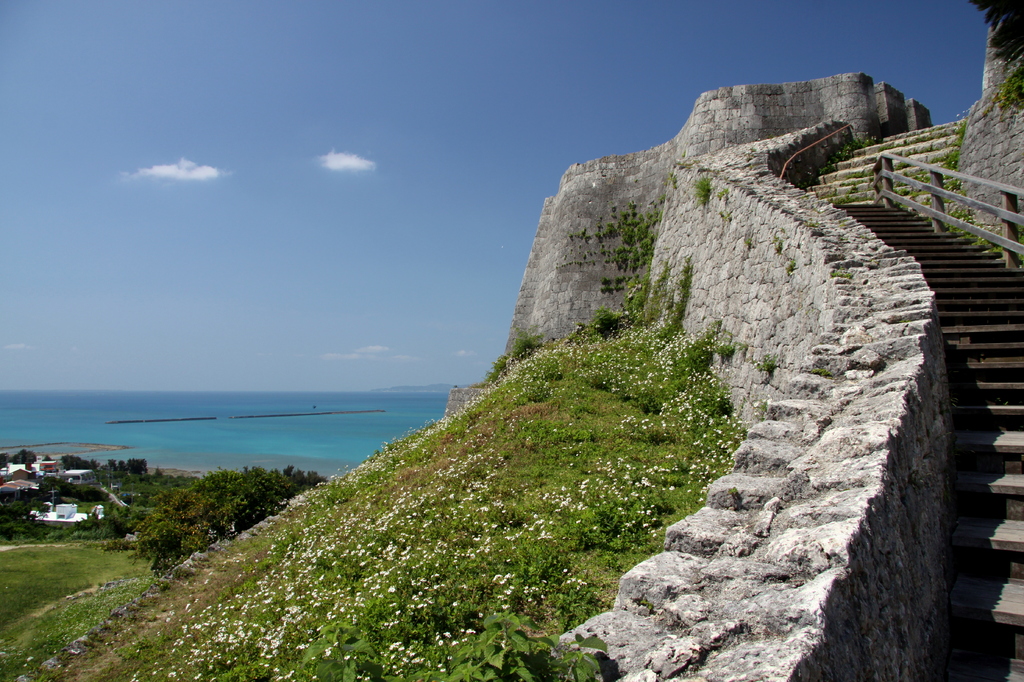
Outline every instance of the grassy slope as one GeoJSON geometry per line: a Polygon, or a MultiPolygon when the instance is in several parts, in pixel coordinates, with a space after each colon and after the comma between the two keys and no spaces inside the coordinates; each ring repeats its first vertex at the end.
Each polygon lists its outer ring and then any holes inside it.
{"type": "Polygon", "coordinates": [[[559,632],[611,606],[620,574],[661,547],[663,527],[700,507],[706,484],[731,467],[731,455],[744,429],[731,415],[725,390],[709,370],[718,341],[713,334],[688,339],[665,330],[638,330],[608,342],[595,338],[551,345],[513,368],[508,377],[474,408],[385,448],[348,476],[317,488],[266,532],[212,558],[210,566],[184,583],[176,583],[70,669],[47,674],[49,680],[213,679],[228,680],[310,679],[310,670],[298,661],[320,626],[337,619],[358,625],[399,671],[422,662],[443,667],[450,645],[480,626],[481,616],[506,609],[533,617],[549,632],[559,632]]]}
{"type": "Polygon", "coordinates": [[[75,544],[67,546],[45,546],[8,550],[0,553],[0,583],[2,590],[0,601],[0,650],[5,653],[0,659],[0,680],[13,679],[56,653],[72,640],[83,635],[107,615],[111,609],[137,596],[149,583],[148,572],[143,564],[133,561],[128,555],[105,553],[96,545],[75,544]],[[140,584],[68,601],[65,597],[123,577],[143,578],[140,584]]]}

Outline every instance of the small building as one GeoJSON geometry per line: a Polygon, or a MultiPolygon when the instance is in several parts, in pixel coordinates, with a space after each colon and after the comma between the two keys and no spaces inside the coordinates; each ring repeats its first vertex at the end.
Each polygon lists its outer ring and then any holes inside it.
{"type": "Polygon", "coordinates": [[[57,474],[62,479],[75,484],[95,484],[97,480],[93,470],[71,469],[57,474]]]}
{"type": "Polygon", "coordinates": [[[91,514],[79,513],[76,504],[59,504],[54,507],[48,503],[44,503],[48,511],[42,513],[38,512],[30,512],[35,520],[46,525],[55,526],[66,526],[74,524],[89,518],[91,514]]]}
{"type": "Polygon", "coordinates": [[[34,478],[34,470],[32,469],[32,465],[20,464],[10,464],[8,468],[9,472],[9,479],[12,481],[24,481],[34,478]]]}
{"type": "Polygon", "coordinates": [[[48,459],[35,462],[36,470],[44,474],[53,474],[59,472],[60,464],[58,461],[48,459]]]}
{"type": "Polygon", "coordinates": [[[39,492],[38,486],[36,483],[25,480],[11,480],[0,485],[0,502],[6,503],[18,500],[28,500],[37,496],[39,492]]]}

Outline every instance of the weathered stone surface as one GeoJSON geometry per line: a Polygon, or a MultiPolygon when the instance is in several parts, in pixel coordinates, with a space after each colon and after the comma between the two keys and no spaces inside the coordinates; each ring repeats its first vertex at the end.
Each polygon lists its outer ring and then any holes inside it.
{"type": "MultiPolygon", "coordinates": [[[[589,321],[598,307],[620,307],[622,292],[602,292],[602,279],[626,275],[600,256],[598,245],[579,236],[586,229],[592,234],[598,226],[613,218],[612,209],[625,209],[631,201],[643,212],[659,209],[658,200],[669,188],[692,187],[692,183],[669,183],[669,174],[677,171],[676,162],[739,144],[767,139],[830,121],[851,122],[853,134],[862,137],[878,137],[879,123],[873,79],[863,73],[849,73],[805,82],[727,87],[701,94],[682,130],[670,141],[646,151],[620,156],[610,156],[570,167],[560,181],[558,193],[545,201],[513,316],[508,348],[520,330],[530,330],[555,339],[571,332],[577,323],[589,321]]],[[[831,138],[791,161],[786,177],[795,182],[808,173],[800,167],[820,166],[830,154],[852,138],[849,132],[831,138]]],[[[771,170],[777,176],[785,162],[807,142],[801,139],[788,146],[789,140],[768,150],[771,170]]],[[[822,138],[838,126],[823,127],[813,133],[822,138]]]]}
{"type": "Polygon", "coordinates": [[[709,486],[707,498],[707,505],[713,508],[739,511],[750,510],[759,510],[771,499],[778,496],[784,482],[782,478],[756,477],[743,474],[729,474],[718,479],[709,486]]]}
{"type": "MultiPolygon", "coordinates": [[[[982,98],[971,108],[961,149],[959,168],[961,172],[1018,187],[1024,187],[1024,108],[1001,108],[994,102],[993,97],[998,87],[1009,74],[1005,62],[997,57],[993,48],[989,46],[986,52],[985,69],[985,79],[982,98]]],[[[968,196],[1002,208],[1001,197],[997,191],[965,182],[968,196]]],[[[976,216],[987,222],[995,222],[995,217],[983,215],[979,212],[976,216]]]]}
{"type": "Polygon", "coordinates": [[[669,527],[666,531],[665,550],[699,555],[710,555],[716,553],[722,544],[736,531],[746,523],[746,516],[734,511],[706,507],[669,527]]]}
{"type": "Polygon", "coordinates": [[[669,632],[653,621],[623,610],[614,610],[597,615],[576,628],[563,635],[560,641],[567,644],[575,641],[575,634],[585,637],[596,636],[602,639],[608,647],[607,656],[600,656],[603,678],[609,682],[643,669],[649,652],[654,651],[670,636],[669,632]]]}
{"type": "Polygon", "coordinates": [[[484,393],[484,389],[476,388],[456,388],[450,389],[444,416],[451,416],[457,414],[474,402],[484,393]]]}
{"type": "Polygon", "coordinates": [[[640,563],[620,578],[618,594],[615,603],[615,608],[633,611],[647,615],[654,609],[658,609],[665,603],[699,582],[701,571],[708,563],[706,559],[678,552],[667,551],[654,556],[640,563]]]}

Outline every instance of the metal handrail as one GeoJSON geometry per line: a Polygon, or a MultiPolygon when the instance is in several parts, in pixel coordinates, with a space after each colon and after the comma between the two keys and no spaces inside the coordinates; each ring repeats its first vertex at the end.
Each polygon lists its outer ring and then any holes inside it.
{"type": "Polygon", "coordinates": [[[1018,212],[1019,198],[1024,196],[1024,189],[1001,183],[976,177],[889,153],[881,153],[873,168],[876,199],[881,199],[886,207],[893,208],[896,202],[931,218],[933,227],[938,232],[945,232],[945,225],[953,226],[1003,248],[1007,266],[1020,268],[1024,247],[1020,243],[1018,226],[1024,226],[1024,216],[1018,212]],[[1003,236],[948,215],[945,208],[945,200],[951,200],[997,217],[1003,224],[1003,236]],[[1000,192],[1003,199],[1002,208],[946,190],[942,185],[946,177],[952,178],[990,188],[1000,192]],[[932,198],[932,206],[926,206],[893,191],[893,181],[903,183],[915,189],[929,193],[932,198]],[[931,183],[927,183],[896,173],[893,168],[893,161],[929,171],[931,183]]]}

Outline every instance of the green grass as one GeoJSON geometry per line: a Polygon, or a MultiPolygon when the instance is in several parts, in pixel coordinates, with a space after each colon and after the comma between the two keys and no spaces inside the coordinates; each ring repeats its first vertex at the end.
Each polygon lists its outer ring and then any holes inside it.
{"type": "Polygon", "coordinates": [[[78,544],[69,546],[51,546],[7,550],[0,554],[0,649],[7,654],[0,658],[0,680],[12,679],[35,666],[25,661],[30,655],[36,663],[48,658],[103,619],[111,609],[130,600],[145,588],[141,584],[134,587],[135,593],[125,598],[122,589],[104,591],[100,597],[91,596],[69,601],[65,597],[125,577],[140,577],[148,581],[148,571],[145,565],[135,562],[126,554],[104,552],[96,544],[78,544]]]}
{"type": "Polygon", "coordinates": [[[627,330],[608,340],[589,334],[551,343],[510,367],[503,381],[471,409],[387,447],[348,475],[316,489],[272,531],[214,561],[237,568],[203,575],[164,596],[168,600],[140,631],[125,631],[90,659],[90,675],[59,673],[43,679],[95,679],[310,680],[313,666],[301,664],[302,652],[328,623],[348,623],[361,629],[397,673],[425,664],[444,668],[451,650],[480,629],[485,615],[507,610],[534,619],[547,634],[557,634],[612,606],[620,575],[632,565],[662,550],[664,527],[701,507],[709,482],[731,469],[731,454],[746,431],[729,404],[728,390],[709,370],[722,345],[717,329],[701,336],[683,336],[665,327],[627,330]]]}

